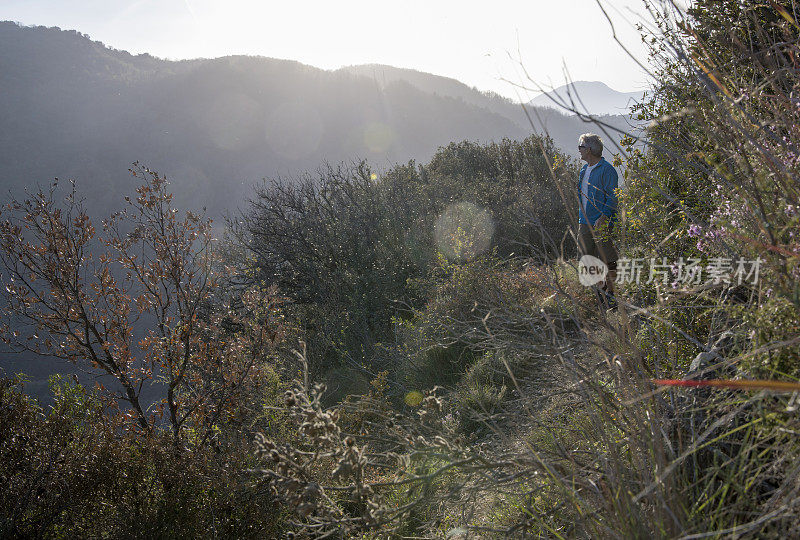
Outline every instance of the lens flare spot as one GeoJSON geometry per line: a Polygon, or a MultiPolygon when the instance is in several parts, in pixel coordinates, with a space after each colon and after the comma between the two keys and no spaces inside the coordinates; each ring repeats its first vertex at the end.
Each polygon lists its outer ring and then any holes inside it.
{"type": "Polygon", "coordinates": [[[489,212],[469,202],[461,202],[448,206],[435,223],[434,234],[438,249],[447,259],[457,261],[468,261],[490,248],[494,231],[494,224],[489,212]]]}
{"type": "Polygon", "coordinates": [[[390,127],[384,123],[374,122],[365,126],[364,131],[364,144],[370,152],[379,153],[384,153],[389,150],[390,146],[394,141],[394,133],[390,127]]]}
{"type": "Polygon", "coordinates": [[[407,406],[416,407],[422,403],[423,397],[422,393],[416,390],[412,390],[405,395],[404,400],[407,406]]]}

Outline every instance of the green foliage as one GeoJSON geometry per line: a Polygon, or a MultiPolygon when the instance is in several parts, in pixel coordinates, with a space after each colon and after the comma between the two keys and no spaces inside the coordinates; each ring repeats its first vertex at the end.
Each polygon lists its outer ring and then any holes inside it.
{"type": "Polygon", "coordinates": [[[795,340],[800,333],[800,312],[797,305],[789,299],[781,297],[773,297],[767,299],[753,311],[746,311],[743,316],[747,327],[751,329],[752,348],[764,348],[763,352],[754,355],[746,361],[743,367],[755,377],[760,378],[800,380],[800,344],[778,346],[774,345],[795,340]]]}
{"type": "Polygon", "coordinates": [[[494,351],[487,353],[471,366],[461,379],[456,387],[454,394],[454,407],[459,416],[460,422],[460,428],[464,434],[482,434],[487,428],[487,421],[500,409],[508,390],[506,383],[508,379],[503,365],[496,356],[504,353],[494,351]]]}
{"type": "Polygon", "coordinates": [[[0,459],[2,474],[0,478],[0,534],[4,537],[170,537],[193,538],[210,535],[229,537],[262,537],[274,534],[280,525],[280,510],[266,494],[253,491],[243,470],[252,465],[254,459],[246,446],[229,447],[223,455],[204,448],[177,454],[169,437],[164,434],[143,438],[124,433],[119,422],[109,420],[100,396],[67,379],[55,376],[50,380],[54,403],[46,412],[22,392],[20,381],[4,379],[0,384],[0,459]]]}
{"type": "Polygon", "coordinates": [[[4,379],[0,385],[0,429],[3,433],[0,460],[3,472],[0,493],[2,513],[0,520],[0,535],[5,536],[51,536],[56,531],[70,528],[75,525],[75,517],[95,495],[113,483],[116,475],[115,462],[121,455],[111,427],[94,421],[102,407],[96,397],[88,395],[79,387],[54,376],[50,381],[55,394],[54,405],[47,414],[35,403],[22,393],[20,380],[4,379]]]}
{"type": "Polygon", "coordinates": [[[404,388],[420,390],[430,388],[437,385],[454,386],[482,356],[481,352],[486,335],[481,320],[488,311],[497,295],[505,295],[508,302],[523,306],[529,302],[529,292],[525,287],[521,287],[506,275],[504,266],[499,259],[488,256],[463,263],[452,263],[441,257],[431,279],[436,285],[426,306],[417,311],[414,318],[396,326],[398,344],[395,348],[401,354],[397,368],[398,380],[404,388]]]}
{"type": "Polygon", "coordinates": [[[419,390],[432,388],[437,385],[452,385],[459,380],[464,371],[475,359],[475,353],[463,345],[452,345],[446,346],[428,344],[427,347],[405,358],[398,371],[399,383],[405,388],[412,390],[419,390]]]}
{"type": "Polygon", "coordinates": [[[551,139],[533,136],[521,141],[506,140],[482,146],[469,142],[452,143],[440,149],[424,169],[426,179],[430,185],[429,197],[436,201],[456,202],[465,200],[489,211],[496,224],[494,245],[502,257],[514,253],[521,255],[540,255],[544,251],[555,257],[552,242],[558,243],[568,229],[567,212],[551,178],[550,162],[567,159],[554,147],[551,139]]]}
{"type": "Polygon", "coordinates": [[[51,380],[52,406],[46,411],[23,393],[19,379],[0,382],[0,467],[0,535],[14,537],[139,537],[260,536],[273,534],[280,523],[279,508],[266,494],[252,491],[245,470],[255,462],[249,444],[256,430],[285,436],[285,418],[273,410],[284,390],[279,366],[280,346],[290,333],[274,289],[224,287],[214,265],[210,222],[189,212],[180,222],[163,177],[136,164],[132,172],[145,180],[126,210],[103,222],[104,242],[93,240],[96,230],[73,189],[60,206],[55,185],[21,202],[13,200],[3,207],[0,262],[7,273],[2,339],[13,350],[54,356],[93,370],[99,380],[91,393],[76,381],[55,377],[51,380]]]}
{"type": "Polygon", "coordinates": [[[431,271],[442,265],[441,252],[468,262],[490,248],[500,255],[539,253],[544,250],[554,256],[559,242],[567,229],[566,215],[550,174],[546,153],[551,160],[556,153],[550,140],[531,137],[521,142],[508,141],[484,146],[465,142],[442,147],[427,166],[398,165],[378,177],[364,162],[348,167],[328,167],[320,170],[319,176],[269,182],[259,188],[238,234],[252,252],[252,279],[263,284],[276,283],[294,302],[295,314],[305,331],[312,373],[320,373],[337,366],[381,368],[380,345],[393,340],[393,317],[407,318],[427,301],[435,284],[431,271]]]}
{"type": "MultiPolygon", "coordinates": [[[[797,378],[797,303],[794,299],[797,263],[796,210],[799,195],[795,181],[798,163],[794,146],[798,112],[791,102],[797,87],[796,67],[797,29],[790,2],[754,3],[695,1],[685,19],[672,8],[656,13],[657,33],[648,37],[658,81],[648,99],[636,108],[639,119],[648,122],[648,150],[636,150],[628,138],[627,189],[622,198],[625,216],[621,237],[628,257],[702,258],[705,265],[711,257],[763,259],[759,283],[722,283],[678,287],[628,286],[619,289],[631,302],[648,310],[632,334],[623,324],[617,333],[634,337],[623,350],[616,349],[617,359],[658,378],[797,378]]],[[[783,410],[785,399],[699,391],[670,395],[668,412],[655,409],[648,413],[673,430],[662,442],[652,438],[647,444],[657,467],[669,467],[671,484],[663,484],[662,498],[672,515],[660,523],[659,534],[669,535],[676,525],[683,534],[702,531],[778,531],[792,535],[786,516],[771,506],[774,500],[793,497],[793,488],[766,488],[782,476],[766,463],[793,461],[798,446],[782,436],[794,421],[783,410]],[[698,448],[684,444],[688,425],[694,438],[700,425],[716,436],[698,448]],[[772,523],[763,530],[752,523],[772,523]],[[658,452],[663,452],[663,464],[658,466],[658,452]],[[680,496],[692,503],[683,505],[680,496]]],[[[629,517],[629,523],[616,523],[613,530],[641,530],[647,527],[638,507],[614,508],[615,515],[629,517]]],[[[624,433],[634,425],[610,414],[602,429],[624,433]]],[[[631,457],[648,436],[628,433],[631,457]]],[[[615,443],[598,437],[611,452],[619,451],[615,443]]],[[[634,477],[614,484],[624,492],[634,477]]],[[[634,415],[634,406],[625,408],[625,415],[634,415]]]]}

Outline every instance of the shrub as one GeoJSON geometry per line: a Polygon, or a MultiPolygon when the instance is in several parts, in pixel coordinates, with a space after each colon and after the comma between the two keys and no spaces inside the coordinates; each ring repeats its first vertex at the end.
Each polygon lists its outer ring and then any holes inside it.
{"type": "Polygon", "coordinates": [[[0,385],[0,426],[4,435],[0,441],[0,462],[4,463],[0,483],[0,533],[5,537],[166,537],[196,537],[214,534],[219,536],[260,537],[276,533],[281,525],[281,512],[268,495],[251,490],[249,477],[242,471],[253,464],[254,458],[245,444],[234,449],[229,444],[224,455],[205,447],[190,452],[176,453],[170,435],[164,431],[144,438],[122,431],[119,420],[111,420],[100,395],[66,379],[56,376],[50,378],[54,405],[46,412],[22,392],[20,380],[3,379],[0,385]]]}
{"type": "Polygon", "coordinates": [[[251,280],[264,284],[274,283],[294,301],[299,319],[305,327],[311,370],[315,375],[345,365],[380,369],[380,344],[393,341],[392,317],[409,317],[425,303],[431,292],[430,269],[438,264],[439,252],[465,262],[494,248],[501,255],[532,252],[531,246],[547,245],[551,253],[558,252],[558,244],[568,227],[555,186],[550,183],[548,161],[555,152],[551,141],[534,136],[523,141],[484,145],[464,142],[441,148],[429,164],[417,167],[414,163],[398,165],[378,175],[364,163],[319,169],[318,175],[269,181],[260,187],[237,228],[239,238],[252,254],[251,280]]]}

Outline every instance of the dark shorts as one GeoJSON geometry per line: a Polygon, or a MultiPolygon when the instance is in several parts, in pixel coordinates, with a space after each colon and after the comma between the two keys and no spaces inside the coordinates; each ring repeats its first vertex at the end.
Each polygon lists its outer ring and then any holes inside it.
{"type": "Polygon", "coordinates": [[[594,256],[603,261],[608,267],[609,271],[616,271],[617,265],[618,253],[612,242],[612,235],[613,227],[607,226],[591,229],[589,224],[579,224],[578,247],[581,256],[586,254],[594,256]]]}

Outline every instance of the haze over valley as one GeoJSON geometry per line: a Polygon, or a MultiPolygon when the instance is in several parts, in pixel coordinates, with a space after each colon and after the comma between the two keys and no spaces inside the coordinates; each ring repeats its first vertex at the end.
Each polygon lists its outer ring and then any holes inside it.
{"type": "MultiPolygon", "coordinates": [[[[180,61],[168,61],[112,49],[77,32],[0,22],[0,165],[0,187],[18,193],[21,188],[50,182],[54,178],[75,179],[87,200],[105,210],[116,206],[120,194],[131,185],[127,170],[135,160],[166,175],[174,185],[179,205],[207,209],[215,218],[243,204],[260,179],[297,175],[314,170],[324,162],[337,163],[366,159],[375,170],[411,160],[426,162],[440,146],[459,140],[483,142],[523,138],[533,132],[522,106],[495,94],[484,93],[452,79],[406,69],[377,65],[362,65],[327,71],[287,60],[242,56],[180,61]]],[[[541,120],[558,146],[572,153],[578,135],[590,128],[582,121],[549,108],[539,108],[533,115],[539,132],[541,120]]],[[[625,130],[629,119],[619,115],[602,119],[625,130]]]]}

